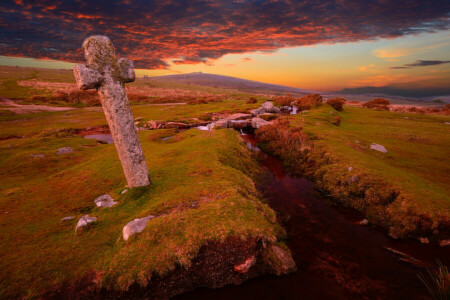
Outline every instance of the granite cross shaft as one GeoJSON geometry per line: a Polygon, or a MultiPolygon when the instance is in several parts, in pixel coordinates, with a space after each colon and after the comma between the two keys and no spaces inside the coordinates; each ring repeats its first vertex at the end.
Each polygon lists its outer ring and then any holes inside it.
{"type": "Polygon", "coordinates": [[[149,185],[150,181],[144,155],[138,136],[124,84],[135,80],[135,74],[132,61],[124,58],[117,59],[115,55],[115,50],[113,45],[109,38],[105,36],[91,36],[84,40],[82,47],[88,64],[79,64],[74,67],[74,74],[78,87],[83,90],[93,89],[97,89],[99,94],[102,105],[128,184],[129,188],[149,185]]]}

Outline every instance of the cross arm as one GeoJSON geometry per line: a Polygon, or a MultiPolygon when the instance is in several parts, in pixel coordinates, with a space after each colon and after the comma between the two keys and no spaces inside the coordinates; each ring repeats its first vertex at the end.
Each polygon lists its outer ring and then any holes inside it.
{"type": "Polygon", "coordinates": [[[94,89],[98,88],[103,82],[103,77],[99,71],[95,68],[89,65],[83,64],[79,64],[74,66],[74,74],[78,87],[83,90],[94,89]]]}
{"type": "Polygon", "coordinates": [[[118,59],[118,65],[119,65],[121,81],[125,83],[131,82],[135,81],[135,74],[133,62],[130,60],[125,58],[122,58],[118,59]]]}

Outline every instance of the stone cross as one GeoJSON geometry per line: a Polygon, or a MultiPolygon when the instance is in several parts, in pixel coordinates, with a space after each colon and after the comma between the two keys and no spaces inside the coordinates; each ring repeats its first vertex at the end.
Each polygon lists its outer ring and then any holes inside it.
{"type": "Polygon", "coordinates": [[[83,90],[93,89],[97,88],[103,108],[129,187],[136,187],[149,185],[150,181],[144,155],[138,136],[124,84],[135,80],[135,74],[132,61],[124,58],[116,59],[114,46],[108,37],[104,36],[91,36],[84,40],[82,47],[88,64],[79,64],[74,67],[74,74],[78,87],[83,90]]]}

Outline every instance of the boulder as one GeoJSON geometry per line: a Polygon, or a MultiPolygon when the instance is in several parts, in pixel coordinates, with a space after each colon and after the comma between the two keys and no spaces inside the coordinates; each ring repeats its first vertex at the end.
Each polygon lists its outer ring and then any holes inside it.
{"type": "Polygon", "coordinates": [[[219,120],[214,123],[214,127],[212,128],[229,128],[230,121],[226,119],[223,119],[219,120]]]}
{"type": "Polygon", "coordinates": [[[106,194],[96,198],[94,201],[97,207],[111,207],[117,204],[111,196],[107,194],[106,194]]]}
{"type": "Polygon", "coordinates": [[[274,106],[272,102],[266,102],[262,104],[262,108],[264,108],[265,112],[268,113],[273,113],[277,114],[280,113],[280,109],[279,108],[274,106]]]}
{"type": "Polygon", "coordinates": [[[265,109],[263,107],[259,107],[261,108],[255,109],[250,110],[250,113],[254,116],[256,117],[257,116],[261,114],[265,113],[265,109]]]}
{"type": "Polygon", "coordinates": [[[252,118],[253,115],[251,114],[239,113],[237,113],[232,115],[226,118],[229,120],[244,120],[252,118]]]}
{"type": "Polygon", "coordinates": [[[260,118],[256,117],[257,118],[253,118],[251,122],[251,126],[256,129],[257,129],[263,126],[270,124],[270,123],[260,118]]]}
{"type": "Polygon", "coordinates": [[[123,228],[123,238],[126,242],[128,240],[130,236],[134,235],[134,234],[142,232],[145,228],[149,220],[154,218],[156,216],[151,215],[146,217],[136,219],[126,224],[123,228]]]}
{"type": "Polygon", "coordinates": [[[174,128],[183,129],[187,129],[191,127],[187,124],[179,122],[168,122],[165,126],[166,129],[174,128]]]}
{"type": "Polygon", "coordinates": [[[95,217],[89,217],[88,215],[84,215],[86,216],[81,217],[78,222],[75,228],[76,233],[77,231],[82,229],[86,227],[90,224],[97,221],[97,218],[95,217]]]}
{"type": "Polygon", "coordinates": [[[251,121],[249,120],[240,120],[236,121],[232,120],[234,121],[230,121],[229,126],[234,129],[242,129],[246,128],[251,127],[251,121]]]}
{"type": "Polygon", "coordinates": [[[247,273],[252,266],[256,263],[256,258],[255,256],[251,256],[243,263],[239,265],[235,265],[234,267],[234,271],[243,274],[247,273]]]}
{"type": "Polygon", "coordinates": [[[265,260],[269,266],[276,275],[283,275],[295,270],[296,265],[289,251],[275,245],[272,245],[265,250],[264,254],[265,260]]]}
{"type": "Polygon", "coordinates": [[[57,153],[58,155],[70,153],[74,152],[73,148],[71,147],[62,147],[64,148],[59,148],[57,151],[57,153]]]}
{"type": "Polygon", "coordinates": [[[377,144],[373,143],[370,145],[370,149],[378,151],[383,153],[387,153],[388,152],[385,148],[384,146],[377,144]]]}

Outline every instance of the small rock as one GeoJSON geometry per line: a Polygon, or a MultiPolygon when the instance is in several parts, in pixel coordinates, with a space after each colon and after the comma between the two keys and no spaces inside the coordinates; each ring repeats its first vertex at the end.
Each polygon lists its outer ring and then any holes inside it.
{"type": "Polygon", "coordinates": [[[94,201],[97,207],[111,207],[117,204],[111,196],[107,194],[106,194],[96,198],[94,201]]]}
{"type": "Polygon", "coordinates": [[[226,118],[229,120],[244,120],[252,118],[253,115],[251,114],[239,113],[237,113],[232,115],[226,118]]]}
{"type": "Polygon", "coordinates": [[[279,108],[274,106],[272,102],[266,102],[262,104],[262,107],[266,113],[273,113],[277,114],[280,113],[280,109],[279,108]]]}
{"type": "Polygon", "coordinates": [[[42,158],[46,156],[43,154],[32,154],[29,156],[37,158],[42,158]]]}
{"type": "Polygon", "coordinates": [[[383,153],[387,153],[388,152],[385,148],[384,146],[378,144],[372,143],[370,147],[370,149],[378,151],[383,153]]]}
{"type": "Polygon", "coordinates": [[[272,269],[275,274],[278,275],[286,274],[295,269],[296,265],[290,253],[290,252],[275,245],[273,245],[265,251],[271,251],[268,258],[268,262],[272,269]]]}
{"type": "Polygon", "coordinates": [[[353,167],[349,167],[348,170],[349,172],[353,170],[353,167]]]}
{"type": "Polygon", "coordinates": [[[64,222],[75,219],[75,216],[67,216],[69,217],[65,217],[61,219],[61,222],[64,222]]]}
{"type": "Polygon", "coordinates": [[[153,217],[155,216],[151,215],[146,217],[136,219],[126,224],[123,228],[123,238],[126,242],[128,240],[130,236],[134,235],[134,234],[142,232],[145,228],[149,220],[155,218],[153,217]]]}
{"type": "Polygon", "coordinates": [[[247,273],[252,266],[256,263],[256,257],[254,256],[252,256],[248,258],[243,264],[237,265],[234,266],[234,271],[238,272],[242,274],[243,274],[247,273]]]}
{"type": "Polygon", "coordinates": [[[362,225],[368,225],[369,223],[370,222],[366,219],[364,219],[360,221],[359,224],[362,225]]]}
{"type": "Polygon", "coordinates": [[[122,191],[121,194],[126,194],[124,193],[128,192],[128,189],[126,189],[122,191]]]}
{"type": "Polygon", "coordinates": [[[450,124],[450,122],[445,122],[445,124],[450,124]]]}
{"type": "Polygon", "coordinates": [[[429,239],[427,238],[419,237],[419,241],[423,244],[429,244],[429,239]]]}
{"type": "Polygon", "coordinates": [[[450,239],[446,239],[448,240],[441,240],[439,243],[439,244],[441,247],[445,247],[450,245],[450,239]]]}
{"type": "Polygon", "coordinates": [[[354,183],[359,181],[359,178],[356,176],[351,176],[348,180],[349,183],[354,183]]]}
{"type": "Polygon", "coordinates": [[[408,117],[404,117],[404,119],[410,119],[408,117]]]}
{"type": "Polygon", "coordinates": [[[74,152],[73,148],[71,147],[62,147],[64,148],[59,148],[57,151],[57,153],[58,155],[70,153],[74,152]]]}
{"type": "Polygon", "coordinates": [[[89,217],[88,215],[84,215],[86,216],[81,217],[78,222],[75,229],[76,232],[81,229],[82,229],[87,226],[91,223],[98,221],[96,217],[89,217]]]}
{"type": "Polygon", "coordinates": [[[270,124],[270,123],[260,118],[256,117],[257,118],[253,118],[251,122],[251,126],[256,129],[266,125],[270,124]]]}
{"type": "Polygon", "coordinates": [[[356,140],[357,141],[353,141],[358,144],[360,143],[360,142],[356,140]]]}

